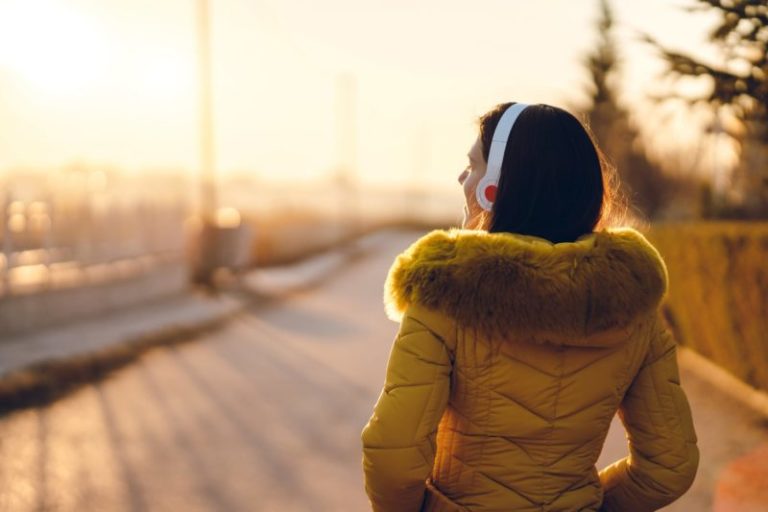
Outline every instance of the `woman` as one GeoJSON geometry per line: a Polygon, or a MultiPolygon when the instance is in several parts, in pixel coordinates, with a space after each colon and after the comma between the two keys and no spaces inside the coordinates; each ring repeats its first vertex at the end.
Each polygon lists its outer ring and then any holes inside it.
{"type": "Polygon", "coordinates": [[[642,511],[658,509],[682,495],[692,483],[698,464],[698,451],[688,403],[679,382],[674,341],[658,312],[667,288],[666,266],[654,247],[633,228],[608,228],[615,203],[605,162],[581,123],[566,111],[546,105],[501,104],[480,119],[480,133],[469,153],[469,165],[459,178],[466,198],[464,229],[432,231],[395,259],[385,285],[385,302],[389,315],[402,322],[390,355],[384,387],[371,418],[362,433],[366,489],[375,512],[431,511],[642,511]],[[612,419],[617,410],[629,437],[629,456],[598,472],[595,466],[612,419]]]}

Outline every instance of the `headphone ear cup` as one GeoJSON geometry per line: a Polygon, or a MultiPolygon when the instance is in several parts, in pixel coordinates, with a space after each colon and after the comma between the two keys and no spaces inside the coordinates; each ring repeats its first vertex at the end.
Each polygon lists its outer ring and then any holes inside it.
{"type": "Polygon", "coordinates": [[[499,188],[495,185],[490,185],[485,188],[484,193],[484,194],[486,198],[490,203],[494,203],[496,199],[497,188],[499,188]]]}
{"type": "Polygon", "coordinates": [[[484,211],[491,211],[494,202],[496,198],[497,186],[494,179],[483,178],[478,185],[476,189],[476,198],[479,205],[484,211]]]}

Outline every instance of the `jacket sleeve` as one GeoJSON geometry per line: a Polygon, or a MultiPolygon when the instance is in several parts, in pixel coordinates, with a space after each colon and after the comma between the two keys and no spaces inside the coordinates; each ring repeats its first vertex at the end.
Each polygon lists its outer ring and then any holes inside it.
{"type": "Polygon", "coordinates": [[[437,427],[449,397],[452,360],[445,338],[428,325],[430,316],[410,306],[404,315],[392,348],[387,368],[385,383],[370,419],[362,432],[363,454],[363,467],[365,475],[365,487],[374,512],[416,512],[420,510],[424,496],[425,482],[433,468],[437,427]]]}
{"type": "Polygon", "coordinates": [[[680,385],[676,354],[676,342],[658,313],[646,359],[624,397],[619,410],[619,415],[627,432],[630,455],[601,471],[600,478],[604,493],[603,510],[628,512],[657,510],[680,497],[692,485],[698,466],[699,452],[696,444],[697,440],[687,399],[680,385]]]}

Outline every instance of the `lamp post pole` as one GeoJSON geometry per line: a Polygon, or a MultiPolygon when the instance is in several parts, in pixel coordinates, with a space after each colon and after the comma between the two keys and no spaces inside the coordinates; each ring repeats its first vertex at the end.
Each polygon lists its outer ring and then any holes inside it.
{"type": "Polygon", "coordinates": [[[199,204],[200,228],[197,234],[196,254],[194,266],[193,280],[214,289],[213,276],[215,264],[214,252],[217,244],[213,241],[216,235],[217,190],[215,179],[215,156],[213,114],[213,100],[209,0],[197,0],[198,18],[198,31],[199,111],[200,133],[200,199],[199,204]]]}
{"type": "Polygon", "coordinates": [[[201,188],[200,209],[202,218],[205,224],[214,224],[217,201],[217,193],[215,179],[215,153],[214,142],[212,77],[209,4],[208,0],[198,0],[198,51],[200,94],[199,93],[200,110],[201,188]]]}
{"type": "Polygon", "coordinates": [[[355,75],[348,73],[343,73],[337,76],[336,89],[337,159],[338,157],[336,180],[342,195],[342,230],[349,229],[353,236],[361,227],[361,206],[358,200],[359,185],[357,154],[357,81],[355,75]]]}

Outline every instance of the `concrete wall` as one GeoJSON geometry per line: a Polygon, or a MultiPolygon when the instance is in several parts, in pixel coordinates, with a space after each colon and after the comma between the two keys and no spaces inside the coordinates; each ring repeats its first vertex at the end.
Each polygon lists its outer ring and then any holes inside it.
{"type": "Polygon", "coordinates": [[[0,296],[0,338],[35,329],[52,326],[97,315],[179,293],[188,287],[188,268],[181,259],[166,261],[159,261],[138,275],[113,278],[69,288],[51,289],[22,294],[9,294],[0,296]]]}

